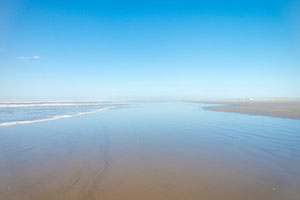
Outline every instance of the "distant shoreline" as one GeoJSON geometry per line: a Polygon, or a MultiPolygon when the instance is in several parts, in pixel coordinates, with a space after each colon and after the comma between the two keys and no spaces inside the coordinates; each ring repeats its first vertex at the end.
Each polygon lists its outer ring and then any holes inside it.
{"type": "Polygon", "coordinates": [[[204,109],[212,111],[227,112],[240,113],[245,114],[258,115],[282,118],[296,119],[300,119],[300,99],[239,99],[235,100],[212,100],[194,101],[190,101],[194,103],[217,104],[222,104],[224,105],[212,106],[205,106],[204,109]]]}

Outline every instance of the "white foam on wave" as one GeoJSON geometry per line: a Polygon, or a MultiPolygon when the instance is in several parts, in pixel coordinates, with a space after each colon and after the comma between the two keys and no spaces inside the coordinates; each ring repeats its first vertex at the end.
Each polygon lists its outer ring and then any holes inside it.
{"type": "Polygon", "coordinates": [[[116,106],[111,106],[109,107],[103,108],[94,110],[92,111],[76,113],[77,114],[62,115],[58,115],[48,118],[33,120],[22,121],[18,121],[6,122],[0,123],[0,127],[3,127],[16,125],[27,124],[41,122],[50,121],[65,118],[73,117],[82,115],[87,114],[98,112],[114,108],[116,106]]]}
{"type": "Polygon", "coordinates": [[[52,102],[48,103],[32,103],[34,102],[28,103],[26,102],[18,103],[13,102],[15,103],[9,102],[11,103],[6,103],[0,102],[0,108],[10,108],[27,107],[52,107],[59,106],[95,106],[111,104],[123,104],[121,105],[128,104],[137,104],[134,102],[102,102],[88,103],[84,102],[78,103],[65,103],[61,102],[57,103],[52,102]]]}
{"type": "Polygon", "coordinates": [[[40,104],[0,104],[0,108],[4,108],[25,107],[42,107],[59,106],[92,106],[103,105],[103,103],[93,103],[87,104],[71,103],[42,103],[40,104]]]}

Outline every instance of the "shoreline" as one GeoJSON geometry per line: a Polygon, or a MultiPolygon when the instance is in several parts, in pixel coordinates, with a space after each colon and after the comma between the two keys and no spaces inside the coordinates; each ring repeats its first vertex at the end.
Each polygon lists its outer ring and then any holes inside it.
{"type": "Polygon", "coordinates": [[[204,112],[198,109],[206,105],[186,103],[156,103],[150,104],[142,104],[138,106],[129,106],[125,108],[110,110],[105,114],[92,114],[87,117],[72,117],[67,120],[55,120],[50,123],[42,123],[38,125],[27,125],[16,128],[0,128],[0,199],[42,200],[105,199],[137,200],[144,199],[154,200],[215,199],[241,200],[247,197],[257,200],[273,199],[271,200],[294,199],[299,196],[300,180],[299,174],[300,152],[300,142],[298,133],[300,128],[300,120],[262,120],[256,117],[246,117],[242,120],[230,121],[234,118],[244,118],[240,116],[227,117],[221,114],[204,112]]]}
{"type": "Polygon", "coordinates": [[[256,99],[252,100],[248,99],[242,99],[240,100],[220,100],[214,101],[210,100],[204,101],[191,101],[194,103],[200,103],[211,104],[213,105],[203,107],[205,110],[223,112],[228,112],[244,114],[256,115],[272,117],[281,118],[295,119],[300,120],[300,99],[284,99],[286,100],[278,99],[256,99]],[[221,104],[222,105],[215,106],[212,104],[221,104]]]}
{"type": "Polygon", "coordinates": [[[20,121],[16,121],[4,122],[0,123],[0,127],[6,127],[11,126],[24,124],[28,124],[42,122],[51,121],[60,119],[74,117],[89,114],[103,111],[108,110],[116,107],[114,106],[109,106],[111,107],[107,107],[94,110],[85,112],[80,112],[75,114],[57,115],[52,117],[40,119],[30,120],[20,121]]]}

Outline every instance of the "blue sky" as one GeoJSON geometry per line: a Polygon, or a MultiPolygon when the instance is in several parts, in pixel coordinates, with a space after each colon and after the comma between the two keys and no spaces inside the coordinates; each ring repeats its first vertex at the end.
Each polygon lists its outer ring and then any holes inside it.
{"type": "Polygon", "coordinates": [[[300,97],[300,0],[257,0],[223,1],[219,0],[201,1],[88,1],[39,0],[0,0],[0,98],[53,99],[106,99],[110,100],[182,99],[254,97],[300,97]]]}

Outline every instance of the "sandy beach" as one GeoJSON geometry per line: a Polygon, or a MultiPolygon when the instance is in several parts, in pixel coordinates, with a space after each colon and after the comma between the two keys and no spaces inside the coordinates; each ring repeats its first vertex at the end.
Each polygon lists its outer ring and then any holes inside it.
{"type": "Polygon", "coordinates": [[[207,106],[203,109],[214,111],[231,112],[248,114],[255,115],[259,115],[275,117],[295,119],[300,119],[300,99],[240,99],[238,100],[214,100],[196,101],[194,102],[209,104],[221,104],[216,106],[207,106]]]}
{"type": "Polygon", "coordinates": [[[300,125],[298,120],[287,120],[272,118],[268,118],[263,121],[246,115],[242,118],[238,115],[225,116],[218,112],[212,112],[201,109],[200,105],[193,103],[182,103],[174,104],[162,103],[153,105],[147,104],[129,108],[106,110],[102,112],[50,121],[28,124],[23,124],[7,127],[0,127],[0,200],[14,199],[21,200],[46,200],[50,199],[65,200],[92,200],[97,199],[114,200],[118,199],[129,200],[149,199],[147,200],[185,199],[190,200],[194,199],[209,200],[213,199],[232,200],[249,199],[264,200],[268,199],[279,200],[291,200],[299,198],[300,176],[299,172],[300,162],[299,136],[295,133],[299,130],[300,125]]]}

